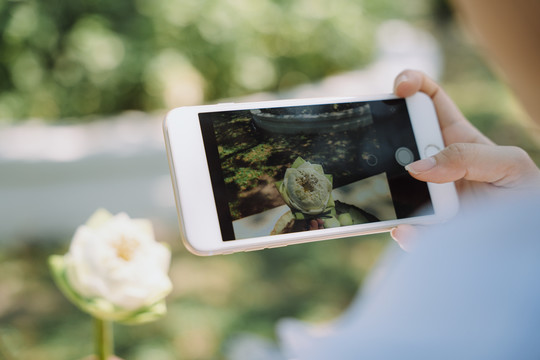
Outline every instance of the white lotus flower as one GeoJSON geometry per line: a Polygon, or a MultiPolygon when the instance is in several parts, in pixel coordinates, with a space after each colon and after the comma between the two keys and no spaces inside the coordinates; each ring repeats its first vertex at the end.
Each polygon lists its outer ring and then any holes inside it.
{"type": "Polygon", "coordinates": [[[98,210],[86,224],[79,227],[72,240],[68,253],[63,256],[53,256],[50,261],[56,281],[65,294],[79,307],[97,317],[104,319],[129,322],[145,322],[165,313],[164,297],[173,289],[167,274],[171,257],[170,250],[164,245],[155,241],[151,223],[147,220],[136,220],[123,213],[113,216],[105,210],[98,210]]]}
{"type": "Polygon", "coordinates": [[[288,168],[285,173],[283,182],[284,192],[286,195],[286,202],[292,207],[306,214],[315,215],[322,213],[327,206],[332,190],[332,184],[325,175],[320,165],[304,162],[297,167],[288,168]]]}

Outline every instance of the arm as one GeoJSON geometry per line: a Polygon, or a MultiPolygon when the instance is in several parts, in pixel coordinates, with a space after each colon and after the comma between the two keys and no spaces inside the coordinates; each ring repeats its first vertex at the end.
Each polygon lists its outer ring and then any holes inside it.
{"type": "MultiPolygon", "coordinates": [[[[442,183],[455,181],[460,195],[476,201],[486,197],[490,197],[510,189],[527,191],[540,188],[540,171],[525,151],[517,147],[503,146],[496,145],[479,131],[466,119],[453,102],[438,84],[424,74],[418,71],[406,70],[396,77],[394,91],[397,96],[408,97],[419,91],[426,93],[434,102],[446,148],[434,156],[414,162],[406,167],[410,174],[417,179],[429,182],[442,183]]],[[[405,248],[414,230],[409,226],[399,226],[392,232],[392,236],[405,248]]]]}

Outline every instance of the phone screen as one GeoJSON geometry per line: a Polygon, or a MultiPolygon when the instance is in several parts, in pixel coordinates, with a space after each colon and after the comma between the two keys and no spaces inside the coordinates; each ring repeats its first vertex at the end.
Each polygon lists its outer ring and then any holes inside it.
{"type": "Polygon", "coordinates": [[[433,207],[427,185],[411,177],[403,167],[420,158],[405,100],[392,99],[372,101],[198,113],[223,241],[227,241],[302,231],[309,231],[333,227],[407,218],[411,216],[433,214],[433,207]]]}

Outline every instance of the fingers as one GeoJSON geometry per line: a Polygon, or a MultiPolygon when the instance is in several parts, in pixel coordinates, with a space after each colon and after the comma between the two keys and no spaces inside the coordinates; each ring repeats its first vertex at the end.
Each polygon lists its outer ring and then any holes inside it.
{"type": "Polygon", "coordinates": [[[399,245],[403,250],[407,251],[411,251],[415,243],[415,239],[418,237],[418,233],[417,229],[413,226],[404,224],[405,225],[400,225],[392,229],[390,233],[392,237],[399,245]]]}
{"type": "Polygon", "coordinates": [[[396,77],[394,89],[396,95],[400,97],[406,97],[414,95],[417,92],[423,92],[431,98],[435,106],[440,121],[441,129],[459,123],[468,122],[463,116],[460,111],[453,102],[437,83],[422,72],[411,70],[406,70],[396,77]]]}
{"type": "Polygon", "coordinates": [[[407,97],[412,95],[419,91],[423,92],[433,99],[441,89],[438,84],[422,72],[411,70],[405,70],[396,77],[394,87],[394,91],[398,97],[407,97]]]}
{"type": "Polygon", "coordinates": [[[447,147],[433,157],[420,160],[410,164],[405,167],[413,177],[423,181],[438,183],[445,183],[463,179],[478,182],[484,182],[503,187],[517,187],[536,182],[540,183],[540,171],[524,150],[514,147],[466,143],[456,143],[447,147]]]}
{"type": "Polygon", "coordinates": [[[408,97],[413,95],[417,92],[423,92],[431,98],[434,104],[442,132],[445,144],[450,144],[456,142],[474,142],[479,143],[492,144],[492,142],[482,134],[468,121],[450,98],[438,84],[422,72],[411,70],[405,70],[396,77],[394,88],[395,94],[400,97],[408,97]]]}

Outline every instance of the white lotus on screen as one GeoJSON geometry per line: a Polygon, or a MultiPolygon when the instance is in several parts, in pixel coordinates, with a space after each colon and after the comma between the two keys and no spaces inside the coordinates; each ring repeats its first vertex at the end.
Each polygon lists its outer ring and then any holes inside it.
{"type": "Polygon", "coordinates": [[[167,274],[171,257],[170,250],[164,245],[155,241],[150,220],[136,220],[123,213],[113,216],[107,212],[95,214],[88,223],[79,227],[74,236],[68,253],[64,255],[66,277],[72,288],[82,296],[88,298],[100,298],[126,310],[135,310],[145,306],[149,306],[164,298],[171,290],[172,286],[167,274]]]}
{"type": "Polygon", "coordinates": [[[305,162],[296,168],[289,168],[286,170],[283,182],[291,206],[306,214],[315,215],[322,213],[326,208],[332,189],[332,184],[324,174],[320,165],[305,162]]]}

